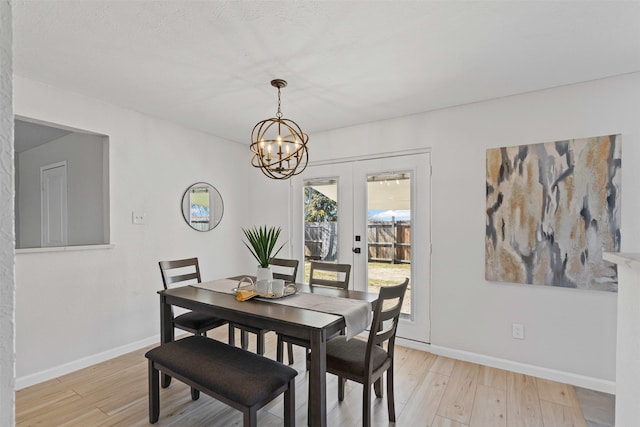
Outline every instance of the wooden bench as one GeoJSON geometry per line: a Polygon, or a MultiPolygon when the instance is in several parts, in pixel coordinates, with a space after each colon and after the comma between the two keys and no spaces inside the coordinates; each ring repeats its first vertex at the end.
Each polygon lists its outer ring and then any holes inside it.
{"type": "Polygon", "coordinates": [[[200,391],[230,406],[243,412],[245,427],[257,427],[257,411],[278,396],[284,392],[284,426],[291,427],[295,426],[295,378],[297,371],[280,363],[256,354],[201,336],[192,336],[165,344],[148,351],[145,356],[149,359],[149,422],[153,424],[159,420],[159,371],[185,383],[191,387],[192,400],[198,400],[200,391]]]}

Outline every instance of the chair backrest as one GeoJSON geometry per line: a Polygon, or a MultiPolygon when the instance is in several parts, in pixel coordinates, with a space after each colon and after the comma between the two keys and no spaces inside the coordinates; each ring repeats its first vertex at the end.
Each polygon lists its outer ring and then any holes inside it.
{"type": "Polygon", "coordinates": [[[270,262],[270,265],[279,267],[283,267],[290,272],[289,274],[273,271],[273,279],[282,279],[286,282],[290,282],[294,283],[296,280],[299,262],[298,260],[292,259],[273,258],[270,262]]]}
{"type": "Polygon", "coordinates": [[[372,371],[371,360],[372,350],[373,346],[382,346],[385,341],[387,342],[387,352],[389,357],[393,357],[396,332],[406,290],[410,281],[407,277],[402,284],[394,286],[384,286],[380,288],[379,296],[375,308],[367,345],[367,350],[365,360],[365,369],[372,371]]]}
{"type": "Polygon", "coordinates": [[[314,287],[318,285],[344,289],[348,289],[351,266],[350,264],[340,264],[324,262],[311,261],[310,266],[310,272],[309,285],[314,287]]]}
{"type": "Polygon", "coordinates": [[[159,265],[163,281],[164,289],[168,289],[168,286],[172,284],[195,280],[199,284],[201,281],[200,271],[199,269],[198,258],[189,258],[187,259],[164,261],[160,261],[159,265]]]}

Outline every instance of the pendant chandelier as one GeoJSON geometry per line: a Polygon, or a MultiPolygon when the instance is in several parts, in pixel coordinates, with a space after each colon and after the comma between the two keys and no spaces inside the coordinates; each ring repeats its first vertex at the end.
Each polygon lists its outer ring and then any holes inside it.
{"type": "Polygon", "coordinates": [[[281,96],[280,89],[287,86],[287,81],[280,79],[273,79],[270,84],[278,89],[278,103],[276,117],[263,120],[254,126],[251,137],[252,142],[250,148],[254,155],[251,162],[254,167],[259,168],[268,177],[274,179],[287,179],[302,172],[306,168],[308,160],[308,153],[307,149],[308,137],[294,121],[282,117],[281,106],[281,96]]]}

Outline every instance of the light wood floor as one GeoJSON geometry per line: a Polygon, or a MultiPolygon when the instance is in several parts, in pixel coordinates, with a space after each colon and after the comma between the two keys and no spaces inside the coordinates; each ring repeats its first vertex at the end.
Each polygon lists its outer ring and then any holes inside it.
{"type": "MultiPolygon", "coordinates": [[[[395,386],[397,426],[461,427],[572,426],[587,426],[573,387],[563,384],[396,346],[395,386]]],[[[16,426],[148,426],[147,363],[143,349],[108,361],[16,392],[16,426]]],[[[242,426],[242,418],[239,412],[204,395],[197,401],[191,401],[189,390],[184,384],[174,380],[169,388],[161,391],[159,426],[242,426]]],[[[328,426],[361,427],[362,386],[348,381],[343,402],[337,402],[337,377],[327,374],[327,409],[328,426]]],[[[307,376],[305,372],[303,350],[297,347],[295,368],[299,371],[296,388],[296,426],[306,426],[307,376]]],[[[279,397],[258,413],[259,426],[282,426],[283,401],[279,397]]],[[[374,426],[389,426],[385,395],[384,399],[373,399],[372,412],[374,426]]],[[[275,334],[268,333],[266,356],[275,358],[275,334]]],[[[226,342],[226,328],[219,328],[208,335],[226,342]]]]}

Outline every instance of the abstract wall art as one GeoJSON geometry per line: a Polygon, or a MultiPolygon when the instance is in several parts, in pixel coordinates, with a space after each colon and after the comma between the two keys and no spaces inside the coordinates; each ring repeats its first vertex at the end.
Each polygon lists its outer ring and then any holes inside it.
{"type": "Polygon", "coordinates": [[[485,280],[617,292],[617,271],[615,265],[602,260],[602,252],[616,252],[620,250],[620,205],[621,159],[620,134],[597,137],[558,141],[546,143],[487,149],[486,157],[486,209],[485,280]]]}

